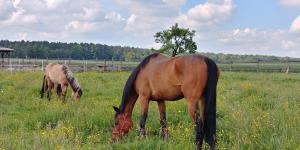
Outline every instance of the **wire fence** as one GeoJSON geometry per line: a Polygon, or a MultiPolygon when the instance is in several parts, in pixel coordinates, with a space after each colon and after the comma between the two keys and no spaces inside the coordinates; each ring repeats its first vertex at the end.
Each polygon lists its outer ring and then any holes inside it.
{"type": "MultiPolygon", "coordinates": [[[[13,59],[8,59],[1,65],[0,69],[3,70],[17,71],[20,70],[43,71],[45,67],[48,63],[56,63],[65,64],[69,66],[74,72],[99,71],[128,71],[132,70],[136,67],[139,62],[113,60],[82,60],[60,59],[62,60],[56,59],[57,60],[51,59],[41,59],[19,58],[11,58],[13,59]]],[[[239,62],[223,63],[219,63],[218,65],[222,71],[237,72],[272,72],[295,73],[300,73],[300,61],[269,62],[258,61],[256,62],[239,62]]]]}
{"type": "Polygon", "coordinates": [[[17,58],[13,58],[8,60],[1,64],[0,69],[5,70],[15,71],[20,70],[42,71],[43,71],[48,63],[55,63],[64,64],[68,65],[71,69],[72,70],[76,72],[97,71],[125,71],[134,69],[135,67],[139,62],[124,61],[106,60],[86,60],[56,59],[43,59],[17,58]]]}

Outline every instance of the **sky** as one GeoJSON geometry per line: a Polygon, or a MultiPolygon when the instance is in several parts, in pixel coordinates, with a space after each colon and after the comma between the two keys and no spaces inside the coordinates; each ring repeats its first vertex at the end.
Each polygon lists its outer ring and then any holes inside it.
{"type": "Polygon", "coordinates": [[[139,47],[142,48],[159,48],[161,44],[155,43],[153,35],[157,32],[167,29],[176,23],[181,27],[187,28],[197,31],[194,40],[197,44],[199,52],[229,53],[234,54],[256,54],[297,57],[300,58],[300,0],[0,0],[0,40],[17,40],[67,42],[82,42],[139,47]]]}

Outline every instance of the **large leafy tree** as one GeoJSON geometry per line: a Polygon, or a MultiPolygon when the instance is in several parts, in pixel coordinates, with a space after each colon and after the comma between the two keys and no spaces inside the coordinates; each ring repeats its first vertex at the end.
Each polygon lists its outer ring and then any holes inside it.
{"type": "Polygon", "coordinates": [[[178,23],[177,23],[170,28],[169,29],[158,32],[154,35],[156,44],[157,43],[161,43],[163,45],[162,46],[159,51],[162,52],[167,53],[171,53],[172,57],[173,57],[181,53],[185,53],[186,52],[191,53],[195,53],[197,46],[195,42],[193,40],[194,34],[195,36],[195,31],[187,28],[182,28],[178,27],[178,23]]]}

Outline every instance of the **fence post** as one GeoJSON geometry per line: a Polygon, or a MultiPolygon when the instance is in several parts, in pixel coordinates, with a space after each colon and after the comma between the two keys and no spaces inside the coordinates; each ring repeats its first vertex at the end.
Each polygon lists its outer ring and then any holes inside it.
{"type": "Polygon", "coordinates": [[[37,57],[35,57],[34,63],[34,67],[36,65],[37,61],[37,57]]]}
{"type": "Polygon", "coordinates": [[[287,67],[286,74],[290,73],[289,72],[290,66],[288,59],[287,62],[287,67]]]}
{"type": "Polygon", "coordinates": [[[18,64],[19,70],[21,68],[20,63],[21,65],[20,61],[20,57],[18,60],[18,64]]]}
{"type": "Polygon", "coordinates": [[[112,65],[112,70],[114,70],[114,60],[112,56],[112,63],[111,61],[112,65]]]}
{"type": "Polygon", "coordinates": [[[232,72],[232,68],[233,62],[232,60],[230,63],[230,72],[232,72]]]}
{"type": "Polygon", "coordinates": [[[10,71],[12,75],[12,70],[13,70],[12,66],[11,59],[9,59],[9,64],[10,68],[9,66],[10,70],[10,71]]]}
{"type": "Polygon", "coordinates": [[[85,63],[86,69],[86,73],[88,70],[87,69],[87,65],[88,63],[86,59],[85,63]]]}
{"type": "Polygon", "coordinates": [[[122,59],[120,62],[119,71],[122,71],[122,59]]]}
{"type": "Polygon", "coordinates": [[[259,63],[260,61],[258,59],[257,64],[257,72],[259,72],[259,63]]]}
{"type": "Polygon", "coordinates": [[[290,65],[289,67],[288,65],[286,72],[287,75],[289,72],[290,65]]]}
{"type": "Polygon", "coordinates": [[[83,72],[85,72],[85,61],[83,59],[83,72]]]}
{"type": "Polygon", "coordinates": [[[42,58],[42,69],[40,70],[44,71],[44,60],[42,58]]]}
{"type": "Polygon", "coordinates": [[[104,59],[104,64],[103,71],[106,71],[106,59],[104,59]]]}

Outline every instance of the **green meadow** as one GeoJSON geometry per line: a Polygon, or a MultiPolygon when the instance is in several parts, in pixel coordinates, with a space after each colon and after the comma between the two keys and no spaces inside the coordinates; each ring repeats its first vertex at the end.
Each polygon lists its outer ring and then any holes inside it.
{"type": "MultiPolygon", "coordinates": [[[[0,71],[0,150],[19,150],[34,149],[38,150],[59,149],[129,149],[168,149],[172,150],[195,149],[194,140],[194,127],[191,119],[188,114],[187,106],[184,99],[176,102],[167,102],[167,118],[170,135],[170,140],[164,141],[161,136],[158,110],[156,102],[151,103],[146,125],[147,137],[142,139],[138,137],[139,103],[135,107],[133,115],[134,127],[127,137],[117,142],[111,142],[111,131],[113,123],[114,112],[112,106],[120,104],[123,86],[130,72],[107,72],[103,73],[97,72],[75,73],[84,92],[80,103],[72,100],[70,87],[68,90],[67,101],[64,105],[55,95],[51,101],[40,98],[39,92],[42,82],[43,72],[12,72],[0,71]]],[[[300,149],[300,74],[266,73],[222,72],[218,85],[217,106],[217,145],[218,149],[238,150],[243,149],[279,149],[300,149]]]]}

